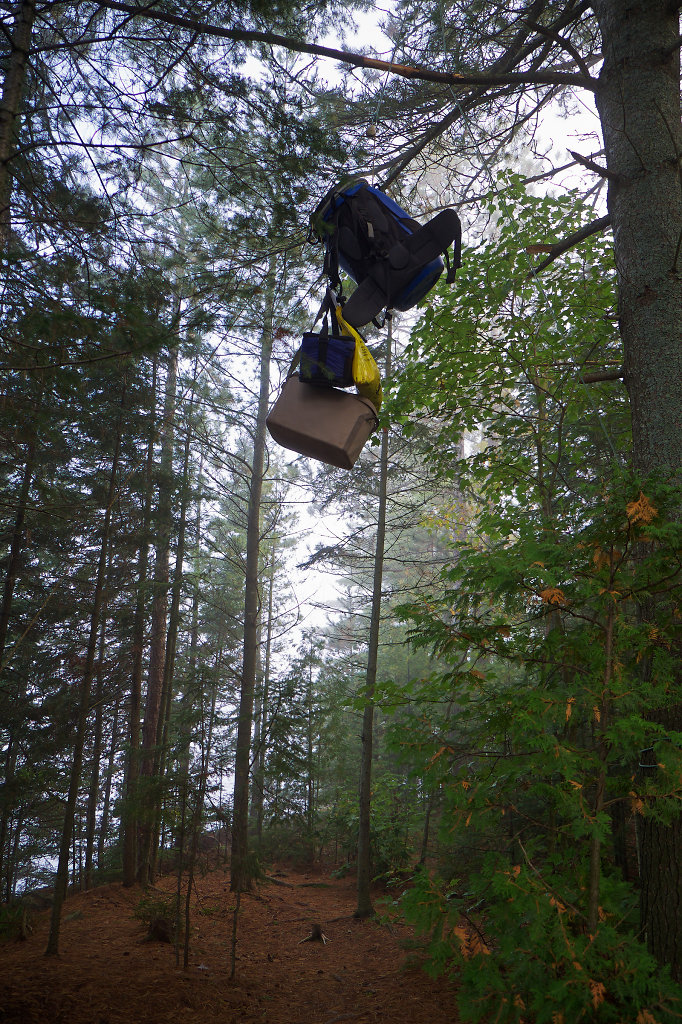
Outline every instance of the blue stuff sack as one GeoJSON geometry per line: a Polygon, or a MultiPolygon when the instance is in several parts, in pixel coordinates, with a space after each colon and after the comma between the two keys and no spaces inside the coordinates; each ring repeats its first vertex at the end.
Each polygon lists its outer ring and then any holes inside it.
{"type": "Polygon", "coordinates": [[[300,380],[305,383],[333,387],[349,387],[353,384],[352,363],[355,350],[355,340],[323,332],[319,334],[310,332],[303,335],[300,352],[300,380]]]}

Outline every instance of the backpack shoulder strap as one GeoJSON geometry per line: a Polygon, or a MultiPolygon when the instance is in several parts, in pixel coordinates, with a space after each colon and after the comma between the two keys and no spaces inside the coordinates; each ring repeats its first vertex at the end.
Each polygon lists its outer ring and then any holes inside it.
{"type": "MultiPolygon", "coordinates": [[[[411,235],[407,237],[400,243],[401,247],[407,249],[413,262],[419,266],[427,264],[443,253],[454,243],[454,253],[453,266],[456,270],[461,264],[461,224],[458,216],[453,209],[447,208],[439,213],[426,224],[420,227],[411,235]]],[[[388,255],[391,262],[391,251],[388,255]]]]}

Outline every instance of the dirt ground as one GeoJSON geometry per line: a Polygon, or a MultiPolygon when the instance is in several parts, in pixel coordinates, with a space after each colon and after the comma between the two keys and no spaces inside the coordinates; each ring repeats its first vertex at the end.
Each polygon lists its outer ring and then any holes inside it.
{"type": "MultiPolygon", "coordinates": [[[[143,893],[114,884],[70,897],[65,905],[58,958],[44,957],[50,911],[33,916],[33,933],[24,941],[16,940],[0,945],[0,1023],[5,1024],[245,1024],[320,1024],[384,1022],[403,1024],[457,1024],[452,983],[445,980],[432,981],[418,966],[419,954],[408,928],[353,918],[356,899],[354,878],[335,880],[325,873],[302,873],[271,868],[271,880],[263,881],[253,895],[243,895],[238,921],[236,977],[230,981],[230,954],[235,896],[229,892],[229,876],[220,868],[197,879],[192,907],[189,969],[178,968],[173,945],[147,939],[147,926],[133,915],[143,893]],[[302,941],[317,922],[329,941],[302,941]]],[[[173,892],[174,880],[169,877],[157,883],[159,894],[173,892]]]]}

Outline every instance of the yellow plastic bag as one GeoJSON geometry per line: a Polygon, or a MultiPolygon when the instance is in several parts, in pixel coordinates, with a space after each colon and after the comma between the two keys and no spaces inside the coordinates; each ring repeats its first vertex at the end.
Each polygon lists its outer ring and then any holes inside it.
{"type": "Polygon", "coordinates": [[[352,376],[358,392],[362,397],[369,399],[378,411],[382,402],[382,390],[379,370],[375,360],[361,335],[349,324],[343,319],[341,306],[336,306],[335,312],[341,333],[355,340],[355,351],[352,363],[352,376]]]}

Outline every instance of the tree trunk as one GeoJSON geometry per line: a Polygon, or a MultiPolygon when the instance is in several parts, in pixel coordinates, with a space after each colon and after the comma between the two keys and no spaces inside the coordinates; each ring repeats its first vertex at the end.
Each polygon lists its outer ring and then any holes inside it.
{"type": "Polygon", "coordinates": [[[0,102],[0,251],[6,252],[11,235],[11,162],[14,155],[17,121],[21,105],[36,7],[35,0],[22,0],[17,9],[11,40],[11,48],[4,80],[0,102]]]}
{"type": "Polygon", "coordinates": [[[155,774],[158,732],[164,680],[168,600],[170,547],[172,526],[171,498],[173,478],[173,448],[177,369],[177,348],[170,350],[165,392],[160,461],[158,475],[158,500],[155,532],[156,536],[149,666],[138,783],[139,844],[138,880],[143,886],[151,882],[152,847],[157,809],[161,799],[155,774]]]}
{"type": "MultiPolygon", "coordinates": [[[[97,663],[95,701],[95,724],[92,748],[92,765],[86,817],[86,847],[84,881],[84,889],[92,888],[93,880],[97,809],[99,797],[100,765],[102,754],[104,682],[103,665],[105,650],[107,611],[106,588],[102,603],[100,628],[99,649],[97,663]]],[[[111,563],[109,558],[107,577],[110,571],[111,563]]]]}
{"type": "MultiPolygon", "coordinates": [[[[682,321],[682,190],[680,186],[680,160],[682,156],[678,7],[667,0],[592,0],[603,39],[604,60],[596,96],[610,177],[608,203],[612,223],[619,290],[619,322],[624,351],[625,381],[631,402],[634,466],[645,475],[661,468],[679,476],[682,463],[682,360],[680,356],[680,325],[682,321]]],[[[682,976],[682,820],[667,826],[647,820],[642,827],[642,930],[651,952],[668,964],[678,981],[682,976]]],[[[671,724],[678,729],[682,718],[679,705],[671,724]]]]}
{"type": "MultiPolygon", "coordinates": [[[[9,558],[3,591],[2,605],[0,607],[0,678],[4,668],[4,654],[16,582],[24,540],[24,526],[26,509],[33,475],[35,448],[35,440],[31,439],[27,447],[24,469],[10,547],[9,558]]],[[[4,761],[4,779],[0,795],[0,880],[3,876],[3,859],[12,809],[16,762],[18,751],[15,737],[10,730],[4,761]]],[[[26,683],[25,679],[18,688],[24,692],[26,683]]]]}
{"type": "Polygon", "coordinates": [[[274,585],[276,558],[276,540],[273,538],[268,583],[268,607],[265,646],[259,705],[259,717],[257,733],[254,744],[254,777],[252,805],[252,816],[255,822],[257,847],[261,849],[264,812],[264,793],[265,763],[268,735],[270,725],[268,716],[272,638],[274,585]]]}
{"type": "Polygon", "coordinates": [[[258,581],[260,546],[260,513],[266,441],[266,419],[269,401],[270,365],[273,341],[273,324],[277,265],[276,258],[272,255],[266,280],[264,320],[261,338],[259,400],[254,435],[254,443],[248,506],[245,581],[244,648],[236,751],[231,856],[231,891],[240,891],[249,887],[248,852],[249,778],[255,685],[258,660],[259,585],[258,581]]]}
{"type": "MultiPolygon", "coordinates": [[[[376,678],[380,624],[386,517],[388,458],[388,431],[385,427],[382,432],[380,455],[379,499],[369,639],[369,645],[364,692],[365,704],[363,716],[359,803],[357,892],[358,900],[355,916],[360,918],[369,917],[374,913],[371,898],[371,847],[370,838],[372,761],[373,751],[374,697],[376,678]]],[[[392,320],[389,320],[385,367],[386,378],[391,374],[392,320]]]]}
{"type": "MultiPolygon", "coordinates": [[[[173,580],[166,641],[161,708],[157,733],[157,748],[154,765],[154,774],[163,790],[167,764],[168,738],[173,697],[173,684],[182,587],[184,575],[185,545],[188,507],[190,498],[190,453],[193,436],[192,423],[192,414],[195,398],[197,364],[195,361],[193,385],[188,407],[183,418],[186,432],[184,449],[181,488],[181,505],[177,541],[176,558],[173,580]]],[[[155,878],[161,821],[161,803],[159,801],[154,829],[149,877],[155,878]]]]}
{"type": "Polygon", "coordinates": [[[190,923],[190,903],[200,834],[204,812],[204,805],[209,769],[215,713],[217,687],[214,683],[212,688],[211,705],[207,733],[204,741],[204,729],[202,721],[202,748],[201,771],[198,790],[196,794],[191,826],[191,832],[192,842],[188,867],[188,875],[185,906],[185,924],[183,966],[187,971],[189,960],[190,923]]]}
{"type": "MultiPolygon", "coordinates": [[[[145,621],[145,597],[147,585],[152,492],[153,436],[155,424],[155,398],[152,397],[151,433],[148,444],[145,473],[145,491],[143,501],[143,513],[137,570],[137,594],[132,637],[132,664],[128,743],[125,783],[125,796],[122,813],[123,853],[123,884],[127,887],[134,886],[137,876],[138,806],[138,784],[140,749],[141,700],[145,621]]],[[[157,364],[154,360],[152,396],[156,394],[157,364]]]]}
{"type": "MultiPolygon", "coordinates": [[[[111,468],[94,593],[85,663],[78,698],[78,714],[69,786],[64,815],[50,926],[46,955],[57,955],[58,947],[62,908],[68,885],[69,858],[78,794],[81,778],[83,754],[89,709],[91,684],[93,678],[106,571],[111,520],[111,511],[115,497],[122,428],[122,412],[119,420],[111,468]]],[[[122,410],[125,400],[125,382],[121,403],[122,410]]]]}
{"type": "Polygon", "coordinates": [[[111,795],[115,765],[115,757],[118,743],[119,731],[120,701],[117,701],[115,705],[111,739],[104,792],[102,803],[102,817],[97,844],[97,864],[99,870],[103,865],[110,820],[111,795]]]}

